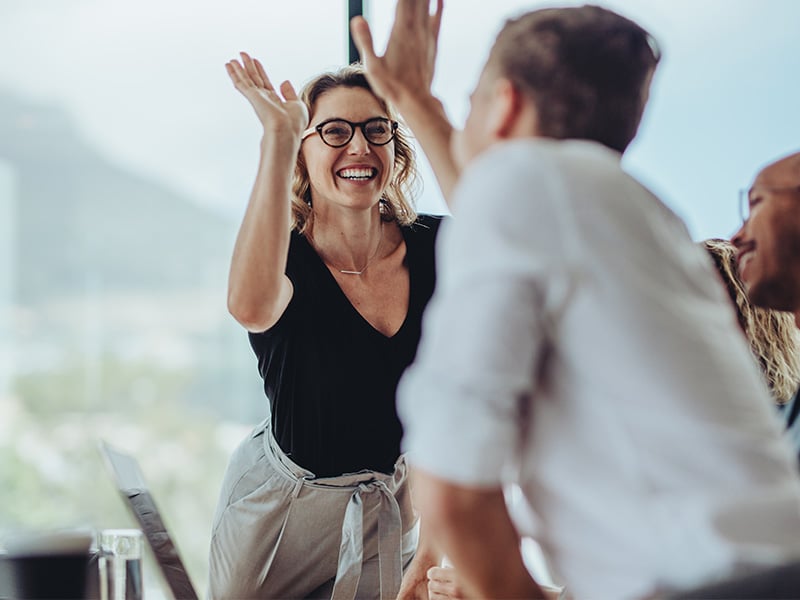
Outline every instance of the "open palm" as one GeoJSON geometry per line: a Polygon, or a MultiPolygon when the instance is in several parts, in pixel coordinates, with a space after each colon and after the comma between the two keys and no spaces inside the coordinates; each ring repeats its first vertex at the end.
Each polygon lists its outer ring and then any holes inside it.
{"type": "Polygon", "coordinates": [[[383,56],[376,56],[369,26],[363,17],[355,17],[351,23],[351,31],[365,66],[367,77],[373,89],[382,97],[396,105],[401,105],[404,97],[430,91],[433,77],[444,0],[437,0],[435,13],[429,14],[430,0],[397,0],[395,19],[387,46],[383,56]]]}
{"type": "Polygon", "coordinates": [[[290,134],[299,137],[307,126],[309,118],[306,106],[298,97],[290,82],[284,81],[280,86],[280,93],[275,90],[260,61],[251,57],[247,53],[241,52],[241,61],[233,60],[226,63],[226,69],[237,90],[244,95],[253,107],[265,131],[274,134],[290,134]]]}

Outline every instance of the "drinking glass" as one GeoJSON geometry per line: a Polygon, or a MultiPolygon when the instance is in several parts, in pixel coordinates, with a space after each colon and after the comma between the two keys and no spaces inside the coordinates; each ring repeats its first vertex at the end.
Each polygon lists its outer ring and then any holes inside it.
{"type": "Polygon", "coordinates": [[[99,588],[101,600],[142,600],[143,595],[142,574],[142,532],[137,529],[109,529],[100,531],[98,538],[98,550],[99,588]]]}

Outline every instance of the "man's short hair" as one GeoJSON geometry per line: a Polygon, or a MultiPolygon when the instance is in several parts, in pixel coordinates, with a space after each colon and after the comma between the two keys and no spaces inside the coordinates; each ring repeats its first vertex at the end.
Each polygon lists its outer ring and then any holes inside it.
{"type": "Polygon", "coordinates": [[[661,55],[652,36],[636,23],[609,10],[595,6],[535,10],[508,21],[498,35],[489,57],[488,66],[507,78],[534,102],[539,116],[539,130],[541,135],[558,139],[587,139],[596,141],[622,153],[636,134],[646,101],[649,78],[661,55]]]}

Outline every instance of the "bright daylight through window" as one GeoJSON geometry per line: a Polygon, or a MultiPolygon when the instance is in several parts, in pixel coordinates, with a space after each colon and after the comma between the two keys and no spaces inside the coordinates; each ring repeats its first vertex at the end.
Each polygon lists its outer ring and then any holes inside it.
{"type": "MultiPolygon", "coordinates": [[[[2,0],[0,8],[0,184],[0,531],[68,526],[115,527],[134,525],[101,463],[96,444],[101,437],[137,455],[196,582],[206,582],[211,521],[225,465],[234,446],[266,413],[267,403],[245,331],[227,314],[227,272],[236,232],[252,185],[261,133],[257,119],[233,87],[223,66],[243,49],[261,60],[276,83],[289,78],[298,88],[313,75],[347,62],[347,0],[243,1],[228,5],[210,0],[141,0],[137,2],[2,0]]],[[[737,191],[764,160],[796,148],[800,135],[800,88],[792,75],[800,71],[799,4],[793,0],[770,0],[768,12],[755,0],[689,1],[610,0],[602,4],[638,20],[659,39],[664,55],[641,131],[624,163],[688,222],[694,238],[726,237],[737,228],[737,191]]],[[[516,0],[475,3],[446,2],[434,88],[456,124],[462,123],[485,51],[505,18],[545,2],[516,0]]],[[[365,2],[379,49],[385,43],[395,2],[365,2]]],[[[425,212],[445,212],[432,172],[420,159],[424,190],[418,203],[425,212]]]]}

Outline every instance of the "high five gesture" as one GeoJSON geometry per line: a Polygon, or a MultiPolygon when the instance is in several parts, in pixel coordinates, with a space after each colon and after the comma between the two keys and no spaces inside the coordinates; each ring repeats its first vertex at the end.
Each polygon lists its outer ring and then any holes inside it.
{"type": "Polygon", "coordinates": [[[401,0],[397,3],[395,20],[384,56],[379,57],[375,53],[369,25],[363,17],[355,17],[351,24],[352,33],[374,90],[385,99],[401,108],[404,101],[411,101],[422,93],[430,93],[433,78],[443,4],[443,0],[438,0],[435,12],[430,14],[428,0],[401,0]]]}
{"type": "Polygon", "coordinates": [[[235,87],[252,105],[266,133],[292,133],[299,139],[308,122],[309,117],[307,108],[303,102],[299,100],[291,83],[287,80],[280,84],[280,94],[275,90],[260,61],[251,57],[246,52],[240,52],[241,62],[233,60],[226,63],[226,69],[235,87]]]}
{"type": "Polygon", "coordinates": [[[369,24],[361,17],[355,17],[351,22],[352,35],[361,55],[370,84],[377,93],[396,106],[415,135],[431,164],[444,197],[448,202],[458,177],[459,169],[451,155],[450,144],[453,129],[440,102],[431,91],[443,5],[443,0],[436,0],[436,9],[431,15],[429,0],[398,0],[395,19],[385,53],[381,56],[376,56],[369,24]]]}

